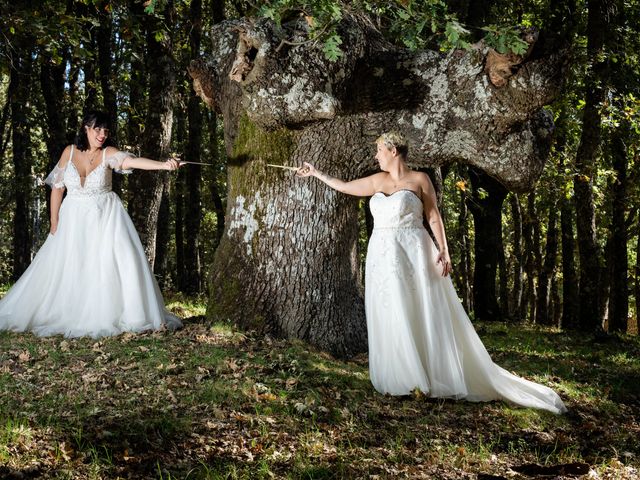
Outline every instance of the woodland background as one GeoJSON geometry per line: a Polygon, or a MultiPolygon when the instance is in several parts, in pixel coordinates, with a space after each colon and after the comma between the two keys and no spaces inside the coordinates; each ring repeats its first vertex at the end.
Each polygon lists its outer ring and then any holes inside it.
{"type": "MultiPolygon", "coordinates": [[[[41,182],[73,138],[84,110],[101,108],[112,114],[114,139],[120,147],[155,159],[177,153],[185,160],[208,162],[213,166],[186,166],[173,174],[136,172],[129,176],[115,176],[115,187],[130,211],[171,310],[185,319],[185,327],[177,332],[151,332],[99,340],[46,337],[0,332],[0,477],[9,478],[91,479],[96,478],[356,478],[525,479],[547,473],[558,478],[638,478],[640,373],[637,313],[640,240],[640,62],[640,2],[634,0],[490,1],[278,0],[254,2],[244,0],[138,1],[77,0],[32,2],[0,0],[0,296],[20,276],[48,233],[47,188],[41,182]],[[344,361],[302,342],[239,329],[205,313],[214,255],[223,231],[228,188],[222,117],[207,109],[193,91],[187,65],[211,52],[209,33],[214,24],[249,15],[269,17],[279,24],[304,14],[316,47],[329,58],[339,57],[344,46],[335,28],[344,14],[367,14],[390,41],[410,49],[431,48],[447,56],[453,48],[467,48],[481,38],[502,53],[522,50],[521,28],[559,26],[570,47],[560,96],[549,108],[556,125],[551,155],[533,191],[515,194],[473,168],[454,164],[429,172],[441,182],[441,210],[445,218],[457,290],[493,360],[506,369],[556,389],[566,402],[570,413],[560,416],[497,402],[475,404],[416,396],[400,398],[379,395],[370,387],[365,353],[344,361]],[[489,283],[477,273],[495,275],[489,283]]],[[[359,200],[360,257],[364,257],[367,239],[367,202],[359,200]]]]}
{"type": "MultiPolygon", "coordinates": [[[[347,5],[331,0],[254,2],[246,1],[84,1],[10,2],[2,3],[0,74],[0,282],[11,283],[24,271],[48,232],[47,189],[41,182],[75,134],[83,111],[96,107],[112,114],[114,140],[122,148],[156,159],[176,152],[185,160],[209,162],[212,166],[186,166],[176,174],[117,176],[115,187],[128,206],[163,289],[193,295],[205,294],[211,261],[224,226],[226,180],[221,118],[205,108],[193,91],[187,69],[190,61],[206,55],[210,45],[206,35],[213,24],[228,18],[260,15],[283,21],[302,12],[314,20],[318,44],[328,57],[340,55],[341,40],[332,29],[344,13],[356,11],[369,15],[389,38],[410,48],[435,48],[445,53],[452,48],[469,48],[469,43],[482,38],[501,52],[518,51],[518,26],[545,29],[553,10],[545,1],[359,1],[347,5]]],[[[561,96],[551,107],[556,126],[553,150],[540,181],[531,193],[510,193],[496,181],[478,179],[478,171],[452,164],[442,168],[442,206],[455,267],[454,281],[467,310],[478,319],[538,323],[588,331],[636,332],[640,238],[638,149],[640,100],[638,68],[639,27],[638,1],[562,2],[571,20],[565,25],[571,48],[561,96]],[[478,258],[494,263],[495,282],[473,281],[478,258]],[[494,235],[487,241],[496,247],[494,259],[482,252],[482,235],[494,235]],[[497,217],[500,230],[492,233],[474,226],[497,217]]],[[[367,234],[364,219],[361,226],[362,253],[364,257],[367,234]]]]}

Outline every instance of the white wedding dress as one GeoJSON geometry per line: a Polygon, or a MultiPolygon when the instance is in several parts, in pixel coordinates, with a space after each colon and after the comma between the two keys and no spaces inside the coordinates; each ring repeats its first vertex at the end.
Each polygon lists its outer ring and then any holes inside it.
{"type": "Polygon", "coordinates": [[[566,411],[564,404],[552,389],[521,378],[510,373],[493,362],[473,327],[458,298],[450,277],[441,277],[441,267],[436,264],[438,250],[423,225],[423,204],[413,191],[401,190],[388,196],[379,191],[370,199],[370,208],[374,218],[374,229],[369,243],[367,256],[365,300],[368,331],[370,378],[377,391],[394,395],[406,395],[417,389],[432,397],[447,397],[475,401],[504,400],[520,405],[561,413],[566,411]]]}
{"type": "Polygon", "coordinates": [[[99,165],[87,175],[84,185],[73,161],[73,146],[66,167],[56,167],[47,178],[47,183],[58,188],[66,187],[67,195],[60,206],[58,229],[54,236],[50,234],[29,267],[0,302],[0,330],[29,331],[41,336],[60,334],[69,337],[89,336],[93,338],[116,335],[122,332],[136,332],[159,329],[163,327],[176,328],[181,326],[180,319],[166,311],[161,293],[146,258],[138,235],[118,196],[111,190],[113,169],[119,170],[128,154],[123,151],[105,159],[105,148],[99,165]]]}

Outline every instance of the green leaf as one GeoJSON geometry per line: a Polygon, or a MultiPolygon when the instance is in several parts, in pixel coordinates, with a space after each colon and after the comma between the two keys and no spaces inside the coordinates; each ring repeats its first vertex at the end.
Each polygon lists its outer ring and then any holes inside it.
{"type": "Polygon", "coordinates": [[[482,200],[487,198],[489,195],[488,191],[483,188],[479,188],[476,190],[478,197],[478,198],[482,200]]]}
{"type": "Polygon", "coordinates": [[[339,46],[342,42],[341,38],[337,34],[333,34],[326,40],[323,47],[323,51],[326,58],[332,62],[336,60],[343,55],[343,53],[339,46]]]}
{"type": "Polygon", "coordinates": [[[452,23],[447,23],[445,30],[445,34],[448,42],[454,45],[458,42],[459,36],[459,35],[454,26],[452,23]]]}

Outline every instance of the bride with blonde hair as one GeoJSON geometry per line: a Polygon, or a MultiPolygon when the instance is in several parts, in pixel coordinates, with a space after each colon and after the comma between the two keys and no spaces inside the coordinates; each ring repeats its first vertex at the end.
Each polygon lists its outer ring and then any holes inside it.
{"type": "Polygon", "coordinates": [[[407,164],[408,146],[403,136],[396,132],[388,132],[378,137],[376,158],[382,172],[349,182],[332,177],[306,162],[296,171],[299,177],[314,176],[335,190],[360,197],[370,197],[370,209],[374,219],[374,227],[367,249],[365,283],[365,308],[368,332],[370,380],[377,391],[394,395],[408,395],[416,389],[432,397],[443,397],[476,401],[504,400],[518,405],[543,409],[555,413],[564,413],[566,408],[559,396],[550,388],[513,375],[493,362],[463,308],[449,276],[451,264],[443,222],[438,209],[434,187],[426,174],[411,170],[407,164]],[[427,219],[438,246],[434,244],[423,224],[423,216],[427,219]]]}

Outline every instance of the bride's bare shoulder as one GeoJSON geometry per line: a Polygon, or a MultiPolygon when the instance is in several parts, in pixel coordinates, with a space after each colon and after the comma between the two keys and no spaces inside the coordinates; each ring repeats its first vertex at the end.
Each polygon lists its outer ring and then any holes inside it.
{"type": "Polygon", "coordinates": [[[107,146],[106,149],[105,156],[108,157],[109,157],[116,154],[119,150],[117,148],[112,146],[107,146]]]}
{"type": "Polygon", "coordinates": [[[59,168],[63,168],[68,162],[70,159],[73,146],[72,144],[66,146],[62,153],[61,153],[59,161],[57,165],[59,168]]]}
{"type": "Polygon", "coordinates": [[[425,185],[432,186],[432,183],[430,178],[428,174],[423,172],[413,172],[414,177],[414,181],[422,185],[424,184],[425,185]]]}

